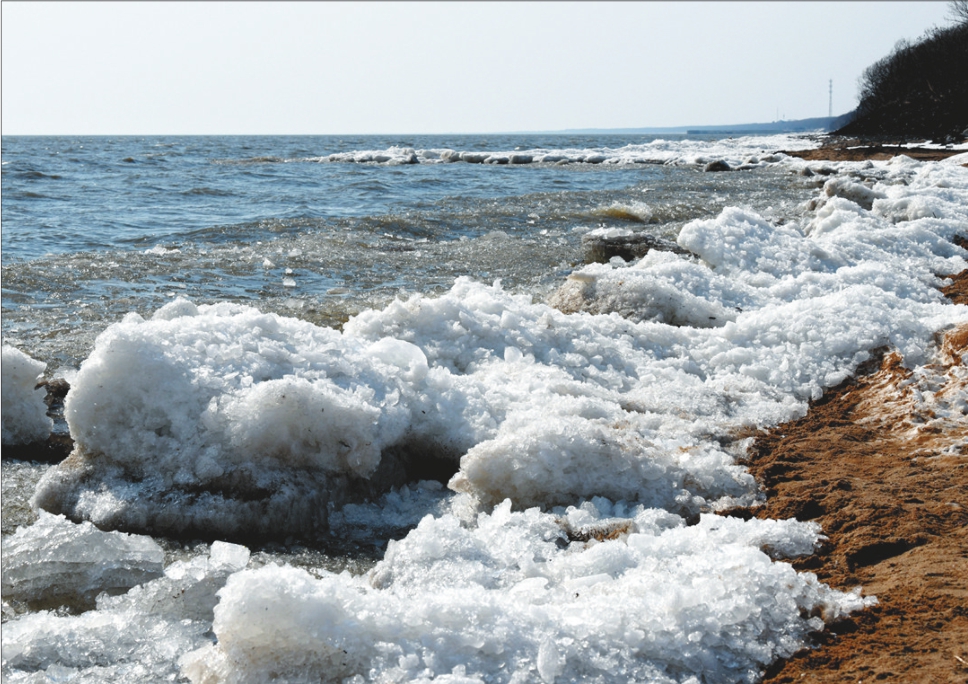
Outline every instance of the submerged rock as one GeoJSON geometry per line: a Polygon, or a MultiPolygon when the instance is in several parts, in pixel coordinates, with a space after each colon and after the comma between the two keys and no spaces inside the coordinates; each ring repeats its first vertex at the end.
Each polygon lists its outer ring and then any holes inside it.
{"type": "Polygon", "coordinates": [[[689,252],[680,247],[673,241],[644,232],[634,233],[630,231],[616,231],[612,233],[606,232],[593,232],[582,236],[582,246],[585,263],[606,263],[615,256],[619,257],[626,261],[630,261],[643,257],[651,250],[665,251],[680,254],[689,254],[689,252]]]}
{"type": "Polygon", "coordinates": [[[715,160],[717,161],[710,162],[706,164],[703,170],[705,172],[718,172],[729,171],[733,170],[729,164],[723,160],[715,160]]]}

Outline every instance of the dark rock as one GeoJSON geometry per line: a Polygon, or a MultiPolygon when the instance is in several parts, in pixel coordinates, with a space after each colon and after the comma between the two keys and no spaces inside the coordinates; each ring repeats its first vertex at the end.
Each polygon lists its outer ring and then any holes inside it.
{"type": "Polygon", "coordinates": [[[706,164],[704,168],[704,172],[714,172],[729,171],[733,170],[731,166],[726,162],[722,160],[718,160],[706,164]]]}
{"type": "Polygon", "coordinates": [[[46,440],[24,445],[4,445],[2,455],[4,460],[13,460],[28,461],[55,464],[64,460],[73,451],[74,441],[68,435],[53,434],[46,440]]]}
{"type": "Polygon", "coordinates": [[[654,235],[643,233],[636,233],[631,235],[608,237],[597,235],[584,235],[582,241],[585,263],[606,263],[613,257],[617,256],[627,261],[632,261],[646,255],[651,250],[667,251],[679,254],[691,254],[674,242],[654,235]]]}

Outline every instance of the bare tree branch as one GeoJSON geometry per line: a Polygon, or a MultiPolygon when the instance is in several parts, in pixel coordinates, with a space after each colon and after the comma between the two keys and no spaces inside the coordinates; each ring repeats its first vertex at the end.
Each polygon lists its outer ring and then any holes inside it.
{"type": "Polygon", "coordinates": [[[968,23],[968,0],[951,0],[948,4],[948,16],[955,24],[963,24],[968,23]]]}

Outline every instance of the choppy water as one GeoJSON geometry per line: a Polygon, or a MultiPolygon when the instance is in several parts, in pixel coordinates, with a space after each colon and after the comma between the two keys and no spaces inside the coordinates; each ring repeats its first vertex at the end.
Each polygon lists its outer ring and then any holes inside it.
{"type": "Polygon", "coordinates": [[[462,274],[488,283],[499,278],[506,288],[542,297],[582,261],[581,235],[594,227],[630,227],[672,237],[687,220],[715,215],[726,205],[746,205],[769,217],[793,214],[812,186],[786,171],[765,167],[729,174],[702,173],[700,167],[658,163],[665,159],[680,161],[681,150],[670,153],[671,142],[603,136],[339,137],[4,137],[2,144],[3,337],[52,368],[77,366],[89,352],[96,334],[131,310],[147,314],[178,294],[197,302],[238,301],[326,325],[337,325],[362,309],[382,305],[402,292],[443,292],[462,274]],[[510,165],[441,162],[439,150],[499,153],[523,150],[560,161],[510,165]],[[399,164],[405,147],[415,150],[419,163],[399,164]],[[608,209],[644,205],[650,216],[608,209]],[[605,163],[560,163],[588,157],[605,163]],[[389,161],[343,162],[352,158],[389,161]]]}

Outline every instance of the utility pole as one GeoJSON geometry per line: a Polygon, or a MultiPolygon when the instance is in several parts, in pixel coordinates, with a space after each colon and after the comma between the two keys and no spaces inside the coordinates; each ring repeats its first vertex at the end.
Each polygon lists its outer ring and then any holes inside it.
{"type": "Polygon", "coordinates": [[[832,118],[832,78],[829,81],[829,95],[828,114],[828,118],[832,118]]]}

